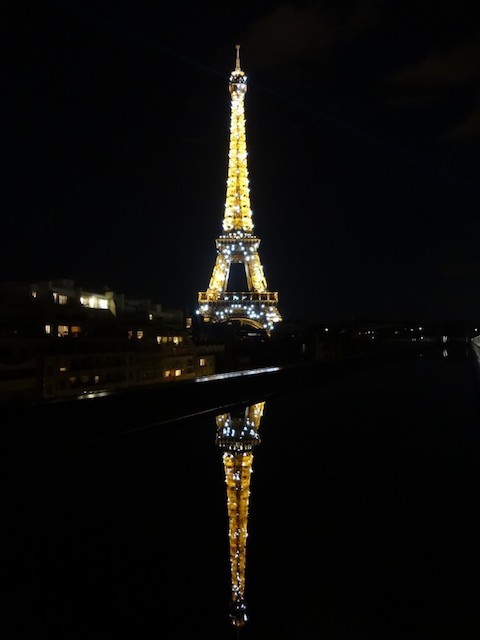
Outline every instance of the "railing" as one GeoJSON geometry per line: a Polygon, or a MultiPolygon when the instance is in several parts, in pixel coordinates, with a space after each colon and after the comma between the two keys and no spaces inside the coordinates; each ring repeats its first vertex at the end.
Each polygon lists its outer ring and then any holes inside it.
{"type": "Polygon", "coordinates": [[[200,292],[198,295],[198,301],[202,303],[215,302],[215,303],[222,302],[241,302],[243,301],[256,302],[278,303],[278,292],[216,292],[212,293],[208,292],[200,292]]]}

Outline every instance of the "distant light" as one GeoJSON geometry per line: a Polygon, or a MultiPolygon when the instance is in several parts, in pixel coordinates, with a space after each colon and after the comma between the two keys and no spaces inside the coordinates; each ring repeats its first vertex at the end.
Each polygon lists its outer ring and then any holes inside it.
{"type": "Polygon", "coordinates": [[[90,391],[92,392],[83,391],[83,395],[76,396],[79,401],[80,400],[91,399],[99,397],[103,397],[108,395],[112,395],[107,391],[103,390],[101,391],[90,391]]]}

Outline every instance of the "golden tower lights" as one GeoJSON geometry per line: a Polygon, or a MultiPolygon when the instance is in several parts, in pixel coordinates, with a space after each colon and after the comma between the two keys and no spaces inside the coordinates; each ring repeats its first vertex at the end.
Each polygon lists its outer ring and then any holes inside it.
{"type": "Polygon", "coordinates": [[[231,114],[228,174],[223,229],[224,233],[216,241],[217,257],[207,291],[198,293],[199,308],[197,313],[201,314],[206,322],[220,322],[235,321],[266,330],[269,334],[275,323],[283,320],[277,308],[278,292],[267,291],[267,284],[258,253],[260,241],[253,233],[252,212],[250,206],[250,199],[247,160],[245,105],[245,96],[247,89],[247,79],[240,65],[239,50],[241,45],[236,45],[236,66],[229,79],[229,90],[231,97],[231,114]],[[247,284],[247,291],[234,292],[227,289],[231,263],[243,263],[247,284]]]}
{"type": "Polygon", "coordinates": [[[260,402],[246,407],[241,407],[234,411],[216,416],[216,443],[223,452],[223,461],[227,494],[227,506],[229,525],[229,538],[231,581],[231,605],[230,618],[234,627],[239,628],[244,626],[248,618],[245,596],[246,551],[250,483],[253,460],[253,448],[261,442],[258,431],[266,402],[260,402]]]}

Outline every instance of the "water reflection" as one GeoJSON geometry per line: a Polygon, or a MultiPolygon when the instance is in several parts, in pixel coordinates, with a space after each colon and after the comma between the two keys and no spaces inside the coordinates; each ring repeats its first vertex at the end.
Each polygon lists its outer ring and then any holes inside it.
{"type": "Polygon", "coordinates": [[[253,457],[253,448],[260,443],[259,428],[265,405],[265,401],[238,407],[228,413],[223,413],[216,416],[216,443],[222,451],[227,497],[227,507],[229,527],[229,537],[231,584],[230,618],[233,626],[239,629],[244,626],[248,618],[245,596],[246,545],[248,534],[248,513],[253,457]]]}

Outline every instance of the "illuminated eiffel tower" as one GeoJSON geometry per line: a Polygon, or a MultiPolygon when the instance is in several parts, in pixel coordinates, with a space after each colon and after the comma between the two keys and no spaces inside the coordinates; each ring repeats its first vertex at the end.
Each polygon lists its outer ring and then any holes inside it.
{"type": "Polygon", "coordinates": [[[282,318],[277,308],[278,292],[267,291],[267,284],[258,252],[260,241],[253,233],[252,213],[250,206],[246,140],[245,111],[244,105],[247,86],[247,79],[240,65],[239,51],[240,46],[236,45],[236,66],[229,79],[229,90],[231,97],[231,115],[227,187],[223,227],[224,234],[217,238],[216,243],[217,255],[215,264],[207,291],[198,293],[199,308],[197,313],[201,314],[205,322],[228,322],[232,321],[264,329],[269,333],[282,318]],[[243,263],[248,291],[229,291],[228,286],[231,264],[243,263]]]}
{"type": "Polygon", "coordinates": [[[216,443],[223,452],[223,461],[227,494],[227,506],[229,525],[229,538],[231,581],[231,604],[230,617],[232,624],[238,630],[246,624],[248,617],[245,596],[247,527],[253,455],[253,447],[260,443],[258,431],[263,414],[265,402],[261,402],[245,407],[241,407],[234,412],[216,415],[216,443]]]}

